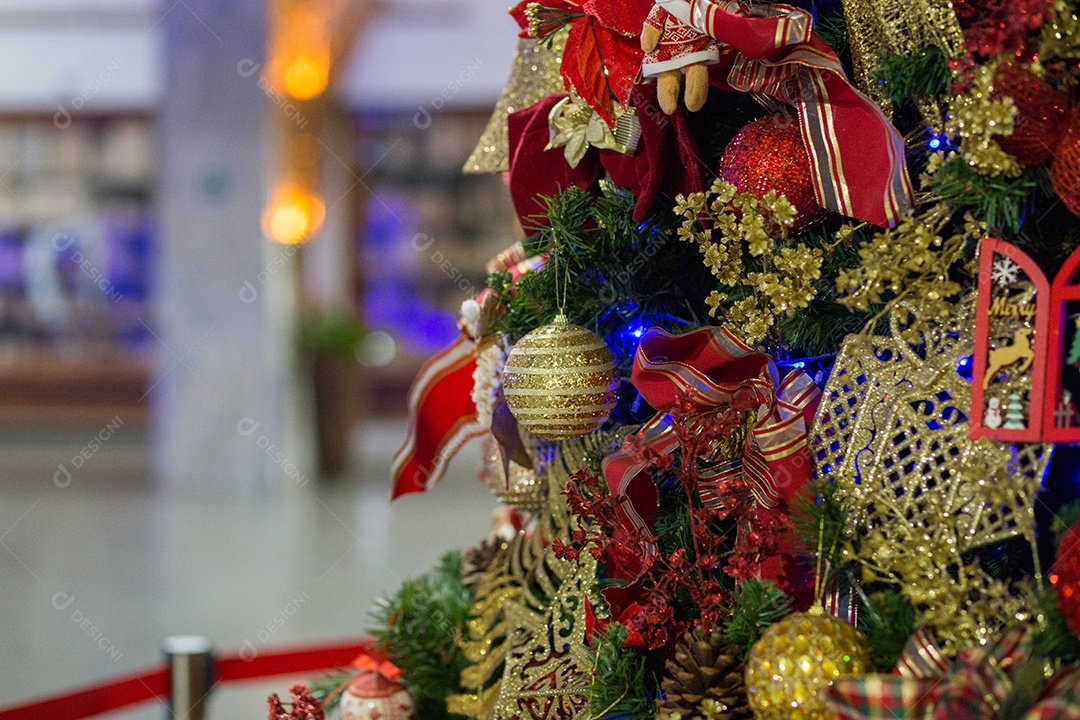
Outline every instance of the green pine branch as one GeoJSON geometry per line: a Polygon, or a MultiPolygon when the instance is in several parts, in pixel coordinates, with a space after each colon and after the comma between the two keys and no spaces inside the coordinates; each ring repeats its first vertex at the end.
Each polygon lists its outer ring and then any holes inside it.
{"type": "Polygon", "coordinates": [[[769,626],[791,613],[791,599],[774,583],[770,581],[751,579],[740,585],[734,593],[732,613],[722,631],[722,638],[729,648],[739,649],[743,660],[747,657],[751,648],[757,641],[769,626]]]}
{"type": "Polygon", "coordinates": [[[1063,541],[1070,528],[1080,522],[1080,499],[1067,504],[1059,508],[1055,514],[1053,522],[1053,530],[1054,536],[1058,543],[1063,541]]]}
{"type": "Polygon", "coordinates": [[[795,502],[793,517],[804,550],[818,555],[819,551],[822,567],[828,568],[830,574],[825,579],[826,583],[832,582],[840,571],[844,563],[842,553],[845,542],[844,531],[848,515],[843,492],[838,484],[824,480],[813,480],[795,502]]]}
{"type": "Polygon", "coordinates": [[[414,695],[418,717],[442,720],[459,717],[447,712],[446,697],[460,692],[460,673],[467,665],[467,660],[455,641],[467,619],[471,603],[470,594],[461,582],[461,555],[455,551],[443,556],[433,570],[417,579],[406,581],[397,592],[376,602],[370,613],[377,649],[386,653],[390,661],[405,671],[403,679],[414,695]]]}
{"type": "Polygon", "coordinates": [[[606,339],[627,372],[634,347],[619,347],[637,339],[623,337],[622,331],[635,320],[672,329],[701,324],[704,299],[713,283],[696,247],[676,239],[674,231],[678,224],[671,210],[656,210],[642,224],[633,221],[634,197],[608,184],[599,199],[575,188],[546,199],[548,225],[526,240],[525,246],[528,253],[550,252],[545,269],[525,276],[511,292],[507,275],[492,276],[490,280],[506,307],[498,328],[513,342],[531,330],[552,321],[561,306],[571,323],[586,327],[606,339]]]}
{"type": "Polygon", "coordinates": [[[1051,195],[1048,171],[1045,166],[1027,168],[1019,177],[991,176],[978,173],[958,157],[947,162],[935,172],[929,190],[933,195],[950,204],[958,211],[969,211],[976,220],[986,223],[991,229],[999,233],[1019,234],[1027,217],[1032,214],[1039,199],[1051,195]]]}
{"type": "Polygon", "coordinates": [[[636,649],[622,647],[628,635],[628,629],[619,623],[611,621],[605,636],[599,639],[596,651],[596,664],[590,688],[589,709],[592,717],[602,718],[620,718],[628,720],[654,720],[656,713],[655,699],[660,681],[647,667],[647,657],[636,649]]]}
{"type": "Polygon", "coordinates": [[[1055,591],[1051,586],[1042,590],[1038,599],[1039,610],[1044,619],[1043,625],[1037,630],[1032,639],[1032,648],[1036,657],[1054,658],[1070,662],[1080,661],[1080,641],[1067,625],[1058,605],[1055,591]]]}
{"type": "Polygon", "coordinates": [[[905,100],[928,95],[938,95],[948,90],[952,75],[947,59],[938,47],[928,46],[917,53],[910,55],[887,55],[880,58],[875,78],[886,87],[891,99],[897,104],[905,100]]]}
{"type": "Polygon", "coordinates": [[[879,672],[890,672],[896,665],[910,636],[914,632],[915,618],[914,608],[904,595],[896,589],[891,588],[862,597],[864,601],[859,609],[858,626],[867,636],[873,662],[879,672]]]}

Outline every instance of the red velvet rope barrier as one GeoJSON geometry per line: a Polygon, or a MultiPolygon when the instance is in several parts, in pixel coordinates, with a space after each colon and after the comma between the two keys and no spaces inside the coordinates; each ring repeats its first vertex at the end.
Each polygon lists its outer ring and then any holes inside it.
{"type": "MultiPolygon", "coordinates": [[[[168,670],[164,664],[137,673],[114,679],[104,684],[90,686],[0,710],[0,720],[78,720],[136,705],[154,699],[168,704],[168,670]]],[[[258,654],[253,657],[237,654],[214,657],[215,684],[245,681],[282,675],[304,673],[349,666],[358,655],[373,652],[370,638],[331,645],[305,646],[258,654]]]]}

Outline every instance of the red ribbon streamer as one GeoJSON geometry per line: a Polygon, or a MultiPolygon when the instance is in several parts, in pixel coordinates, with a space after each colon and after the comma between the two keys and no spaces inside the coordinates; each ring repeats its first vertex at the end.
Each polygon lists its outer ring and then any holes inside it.
{"type": "Polygon", "coordinates": [[[906,166],[903,140],[878,106],[849,83],[834,51],[812,31],[812,17],[804,10],[777,3],[747,7],[731,0],[659,0],[663,7],[685,23],[720,42],[721,60],[709,70],[714,84],[740,92],[758,92],[797,108],[804,142],[814,169],[812,174],[818,203],[836,212],[880,226],[893,226],[911,206],[913,194],[906,166]]]}
{"type": "MultiPolygon", "coordinates": [[[[472,396],[477,358],[476,342],[464,332],[448,347],[425,363],[410,389],[408,403],[410,413],[408,434],[402,446],[394,456],[391,467],[393,480],[392,500],[404,494],[422,492],[435,485],[442,477],[449,462],[463,445],[473,438],[483,435],[489,429],[477,422],[477,411],[472,396]]],[[[547,254],[528,257],[520,241],[503,252],[487,264],[487,272],[508,271],[515,284],[525,275],[543,268],[547,254]]],[[[488,287],[476,299],[481,306],[492,291],[488,287]]]]}
{"type": "MultiPolygon", "coordinates": [[[[85,687],[0,710],[0,720],[77,720],[115,711],[155,699],[167,704],[169,700],[169,673],[166,666],[160,665],[134,674],[119,677],[103,684],[85,687]]],[[[260,654],[252,659],[243,652],[214,659],[215,683],[227,683],[311,672],[349,666],[358,654],[372,652],[373,645],[368,638],[338,644],[301,647],[260,654]]]]}
{"type": "Polygon", "coordinates": [[[411,492],[422,492],[433,486],[441,479],[450,460],[467,441],[484,433],[487,429],[477,423],[477,411],[472,396],[477,357],[475,342],[463,334],[449,346],[424,364],[410,390],[408,401],[410,415],[408,436],[392,460],[393,490],[391,500],[411,492]]]}

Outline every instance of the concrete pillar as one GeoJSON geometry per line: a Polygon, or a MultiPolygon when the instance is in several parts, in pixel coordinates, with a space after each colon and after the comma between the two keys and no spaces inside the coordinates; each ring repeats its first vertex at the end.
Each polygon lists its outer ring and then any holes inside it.
{"type": "Polygon", "coordinates": [[[161,243],[156,276],[156,368],[151,379],[152,438],[156,479],[169,489],[249,494],[300,484],[311,475],[311,450],[303,432],[286,432],[300,418],[292,334],[296,301],[296,250],[264,240],[259,221],[267,198],[273,112],[279,109],[260,81],[266,46],[266,0],[186,0],[173,6],[164,18],[166,84],[158,131],[161,156],[158,195],[161,243]]]}

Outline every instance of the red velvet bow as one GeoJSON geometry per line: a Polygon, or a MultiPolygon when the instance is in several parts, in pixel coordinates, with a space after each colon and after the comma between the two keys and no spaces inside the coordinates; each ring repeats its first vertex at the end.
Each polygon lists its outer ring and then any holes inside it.
{"type": "Polygon", "coordinates": [[[629,190],[637,197],[633,220],[641,222],[661,192],[671,195],[699,192],[704,189],[703,172],[708,170],[701,162],[697,147],[681,109],[669,117],[659,109],[654,83],[635,86],[632,97],[641,129],[641,138],[636,152],[631,157],[611,149],[587,153],[576,168],[570,168],[561,149],[545,150],[551,136],[548,121],[550,110],[566,95],[554,95],[508,116],[509,162],[509,188],[520,223],[529,231],[545,223],[539,215],[545,210],[540,197],[550,197],[571,187],[596,192],[597,182],[606,169],[615,185],[629,190]]]}

